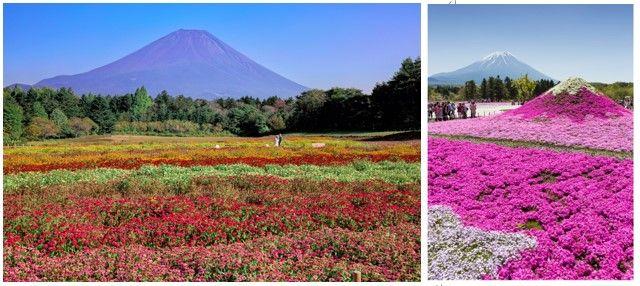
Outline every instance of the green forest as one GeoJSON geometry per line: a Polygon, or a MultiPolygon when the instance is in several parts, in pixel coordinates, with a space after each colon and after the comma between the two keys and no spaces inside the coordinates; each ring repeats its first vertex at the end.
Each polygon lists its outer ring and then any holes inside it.
{"type": "MultiPolygon", "coordinates": [[[[516,79],[505,77],[504,80],[498,76],[483,79],[479,84],[472,80],[467,82],[463,85],[441,85],[429,86],[429,101],[459,101],[478,100],[501,101],[512,101],[525,102],[546,91],[559,83],[552,80],[547,80],[543,79],[535,81],[530,79],[526,76],[516,79]]],[[[591,83],[597,90],[615,100],[618,101],[628,98],[633,99],[633,84],[624,82],[616,82],[611,84],[599,83],[591,83]]]]}
{"type": "Polygon", "coordinates": [[[77,95],[70,89],[31,88],[25,91],[17,87],[3,88],[4,144],[9,145],[32,140],[75,137],[93,134],[126,134],[186,136],[221,135],[257,136],[283,132],[377,131],[390,130],[416,130],[420,128],[420,59],[406,58],[398,70],[387,82],[377,83],[370,94],[365,94],[360,89],[335,87],[327,90],[313,89],[304,92],[294,98],[280,98],[275,96],[262,100],[248,96],[237,99],[230,98],[211,100],[195,99],[181,95],[171,95],[164,91],[152,98],[143,86],[125,95],[105,95],[87,94],[77,95]]]}

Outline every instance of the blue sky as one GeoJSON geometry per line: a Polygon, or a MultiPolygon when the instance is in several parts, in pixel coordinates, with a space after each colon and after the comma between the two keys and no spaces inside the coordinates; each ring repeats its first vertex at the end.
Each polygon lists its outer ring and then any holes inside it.
{"type": "Polygon", "coordinates": [[[15,83],[33,84],[42,79],[58,75],[81,73],[114,61],[177,29],[204,29],[257,62],[294,81],[309,87],[328,88],[335,86],[360,88],[368,93],[377,82],[388,80],[398,68],[403,58],[420,56],[420,8],[417,4],[190,4],[4,4],[4,85],[15,83]]]}
{"type": "Polygon", "coordinates": [[[589,81],[609,82],[620,81],[632,81],[633,58],[632,5],[457,5],[429,5],[428,30],[428,61],[429,75],[441,72],[452,71],[472,63],[495,51],[508,51],[525,63],[558,80],[564,79],[570,76],[580,76],[589,81]]]}

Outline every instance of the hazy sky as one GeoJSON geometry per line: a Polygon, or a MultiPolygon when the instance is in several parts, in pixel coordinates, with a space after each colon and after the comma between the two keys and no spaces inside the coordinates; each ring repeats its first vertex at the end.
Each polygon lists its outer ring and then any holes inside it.
{"type": "Polygon", "coordinates": [[[335,86],[360,88],[368,93],[377,82],[388,80],[398,68],[403,58],[420,56],[420,10],[417,4],[194,4],[4,4],[4,86],[15,83],[33,84],[42,79],[58,75],[81,73],[109,63],[139,49],[155,40],[180,28],[206,30],[255,61],[290,79],[308,87],[327,88],[335,86]]]}
{"type": "Polygon", "coordinates": [[[589,81],[609,82],[620,81],[632,81],[633,56],[632,5],[461,5],[429,5],[428,30],[429,74],[452,71],[472,63],[495,51],[508,51],[522,61],[557,80],[563,80],[570,76],[580,76],[589,81]]]}

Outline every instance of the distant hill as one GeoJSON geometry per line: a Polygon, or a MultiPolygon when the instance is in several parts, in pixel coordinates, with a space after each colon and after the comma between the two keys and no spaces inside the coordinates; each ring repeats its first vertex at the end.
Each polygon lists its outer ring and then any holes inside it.
{"type": "Polygon", "coordinates": [[[13,88],[18,87],[22,89],[23,90],[28,90],[31,86],[32,85],[18,83],[14,83],[16,84],[12,84],[4,87],[11,88],[13,88]]]}
{"type": "Polygon", "coordinates": [[[181,94],[198,98],[211,99],[219,97],[227,97],[238,98],[246,95],[265,99],[270,96],[291,97],[297,95],[308,88],[292,81],[260,65],[231,47],[206,31],[181,29],[159,39],[135,52],[107,65],[77,75],[62,75],[42,80],[34,85],[40,87],[70,87],[77,93],[121,94],[133,92],[137,87],[144,86],[153,96],[164,89],[171,94],[181,94]]]}
{"type": "Polygon", "coordinates": [[[477,84],[485,78],[500,76],[503,80],[507,76],[514,79],[526,74],[533,80],[546,79],[552,79],[552,78],[538,71],[532,67],[522,62],[510,53],[506,52],[496,52],[489,55],[480,60],[460,69],[450,72],[434,74],[428,78],[428,85],[461,85],[470,80],[474,80],[477,84]]]}

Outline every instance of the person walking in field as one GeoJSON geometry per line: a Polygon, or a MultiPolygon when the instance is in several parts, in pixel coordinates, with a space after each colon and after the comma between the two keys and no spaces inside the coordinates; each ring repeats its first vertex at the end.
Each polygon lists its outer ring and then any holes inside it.
{"type": "Polygon", "coordinates": [[[278,143],[277,141],[277,144],[279,148],[282,144],[283,138],[282,134],[278,134],[277,139],[278,143]]]}
{"type": "Polygon", "coordinates": [[[434,112],[434,104],[432,103],[428,103],[428,120],[430,120],[431,119],[434,112]]]}
{"type": "Polygon", "coordinates": [[[459,117],[462,119],[466,119],[467,118],[466,109],[466,104],[465,106],[464,102],[460,102],[457,107],[459,117]]]}
{"type": "Polygon", "coordinates": [[[463,101],[463,112],[465,120],[467,117],[468,119],[467,115],[467,111],[469,110],[469,106],[468,108],[467,106],[463,101]]]}
{"type": "Polygon", "coordinates": [[[449,119],[449,113],[450,115],[449,106],[448,102],[443,102],[443,120],[446,121],[449,119]]]}
{"type": "Polygon", "coordinates": [[[443,113],[443,109],[440,103],[438,102],[437,102],[434,107],[436,119],[436,121],[442,121],[443,113]]]}
{"type": "Polygon", "coordinates": [[[449,118],[449,107],[448,102],[442,102],[443,121],[447,121],[449,118]]]}
{"type": "Polygon", "coordinates": [[[456,119],[456,106],[454,102],[449,102],[449,117],[452,121],[452,119],[456,119]]]}
{"type": "Polygon", "coordinates": [[[274,146],[277,147],[279,147],[280,141],[279,136],[281,135],[276,135],[275,138],[274,146]]]}
{"type": "Polygon", "coordinates": [[[470,108],[471,118],[475,118],[476,116],[476,105],[475,101],[471,101],[470,108]]]}

